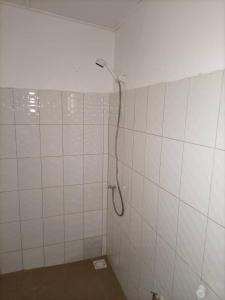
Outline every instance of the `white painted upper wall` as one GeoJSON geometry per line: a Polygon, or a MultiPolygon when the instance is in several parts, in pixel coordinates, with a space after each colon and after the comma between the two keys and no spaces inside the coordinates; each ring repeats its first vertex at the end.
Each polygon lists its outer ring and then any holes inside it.
{"type": "Polygon", "coordinates": [[[127,87],[131,88],[143,86],[153,83],[164,81],[169,81],[191,76],[202,73],[224,68],[225,52],[224,42],[225,38],[225,18],[224,16],[225,8],[224,0],[146,0],[138,9],[123,22],[116,34],[115,53],[115,67],[117,72],[127,74],[127,87]]]}
{"type": "Polygon", "coordinates": [[[111,77],[102,70],[96,67],[95,62],[96,58],[101,57],[105,58],[109,63],[113,65],[114,46],[114,33],[106,30],[56,17],[34,12],[28,10],[6,5],[0,5],[0,86],[5,87],[21,87],[47,89],[70,90],[85,92],[108,92],[112,90],[113,83],[111,77]]]}

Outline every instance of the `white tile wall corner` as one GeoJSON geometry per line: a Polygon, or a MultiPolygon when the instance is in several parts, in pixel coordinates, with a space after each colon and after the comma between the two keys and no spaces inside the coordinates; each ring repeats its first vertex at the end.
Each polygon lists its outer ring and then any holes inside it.
{"type": "Polygon", "coordinates": [[[109,99],[108,94],[90,94],[86,95],[74,92],[0,88],[0,246],[0,272],[4,273],[80,260],[84,258],[102,254],[105,248],[106,220],[106,197],[108,154],[108,133],[109,99]]]}
{"type": "MultiPolygon", "coordinates": [[[[224,207],[225,203],[224,158],[224,131],[224,110],[225,96],[222,92],[225,81],[222,82],[222,72],[216,72],[174,82],[127,91],[124,94],[121,126],[119,136],[119,177],[121,184],[124,188],[123,193],[125,201],[125,215],[121,219],[116,217],[112,207],[110,194],[108,195],[107,232],[107,253],[114,270],[128,299],[150,299],[150,288],[161,294],[167,299],[179,299],[190,300],[194,299],[198,285],[202,283],[206,286],[207,300],[224,300],[225,265],[224,258],[224,207]],[[132,138],[130,143],[124,143],[126,130],[132,138]],[[133,164],[129,164],[128,154],[132,152],[133,164]],[[150,94],[145,95],[148,89],[150,94]],[[144,136],[146,140],[144,146],[144,136]]],[[[110,102],[109,120],[114,120],[109,127],[109,149],[108,184],[115,184],[115,169],[114,146],[116,112],[115,103],[110,102]]]]}

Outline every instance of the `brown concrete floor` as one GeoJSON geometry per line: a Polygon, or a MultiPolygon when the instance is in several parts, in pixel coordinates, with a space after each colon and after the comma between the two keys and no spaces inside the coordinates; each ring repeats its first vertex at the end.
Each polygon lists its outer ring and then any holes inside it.
{"type": "Polygon", "coordinates": [[[108,262],[108,268],[101,270],[95,270],[92,263],[92,260],[87,260],[85,261],[49,267],[17,272],[0,276],[0,299],[3,300],[79,300],[126,300],[126,299],[116,278],[108,262]]]}

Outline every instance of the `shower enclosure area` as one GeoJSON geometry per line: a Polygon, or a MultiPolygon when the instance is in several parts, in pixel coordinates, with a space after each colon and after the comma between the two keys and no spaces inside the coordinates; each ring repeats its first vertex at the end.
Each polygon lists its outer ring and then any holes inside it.
{"type": "Polygon", "coordinates": [[[108,112],[109,102],[107,94],[84,94],[73,92],[66,92],[39,90],[1,88],[0,93],[1,100],[0,107],[0,134],[1,138],[0,157],[0,187],[1,211],[0,216],[1,240],[0,244],[1,254],[1,269],[3,273],[63,263],[100,256],[106,252],[106,239],[107,175],[107,148],[108,112]]]}
{"type": "Polygon", "coordinates": [[[225,85],[224,18],[225,4],[224,0],[176,1],[103,0],[58,2],[33,0],[27,1],[8,0],[0,4],[0,299],[72,300],[151,300],[155,292],[159,300],[225,300],[225,85]],[[82,17],[76,16],[85,2],[88,7],[82,17]],[[99,262],[92,264],[97,259],[105,259],[107,266],[99,262]],[[129,12],[122,6],[135,4],[129,12]]]}

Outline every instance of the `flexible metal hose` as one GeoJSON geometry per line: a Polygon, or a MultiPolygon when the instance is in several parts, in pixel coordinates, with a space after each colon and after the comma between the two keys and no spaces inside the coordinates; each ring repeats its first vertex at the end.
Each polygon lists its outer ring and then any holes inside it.
{"type": "Polygon", "coordinates": [[[115,142],[115,149],[116,167],[116,182],[119,195],[121,202],[121,212],[118,211],[116,207],[115,200],[115,196],[114,189],[112,189],[112,199],[113,205],[115,212],[118,216],[123,216],[124,214],[125,209],[124,208],[124,203],[120,185],[118,175],[119,170],[118,169],[118,140],[119,128],[121,115],[121,111],[122,93],[122,88],[120,80],[118,80],[119,92],[119,97],[118,112],[117,125],[116,129],[115,142]]]}

